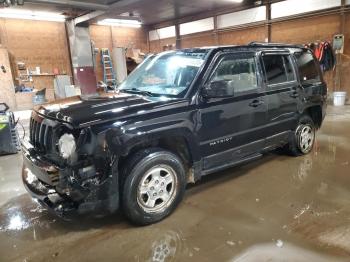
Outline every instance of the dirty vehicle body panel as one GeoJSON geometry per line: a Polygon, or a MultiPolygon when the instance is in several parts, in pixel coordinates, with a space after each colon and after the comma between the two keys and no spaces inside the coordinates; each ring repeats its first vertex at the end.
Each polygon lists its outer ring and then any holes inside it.
{"type": "MultiPolygon", "coordinates": [[[[204,60],[187,89],[179,95],[165,96],[150,96],[132,91],[106,95],[96,98],[84,99],[80,97],[70,98],[59,102],[40,106],[33,111],[30,126],[31,130],[29,142],[23,142],[24,165],[22,175],[24,185],[32,196],[59,215],[63,216],[73,213],[100,212],[113,212],[119,208],[121,183],[120,170],[127,158],[138,150],[150,147],[160,147],[179,155],[187,169],[188,181],[195,182],[205,175],[261,156],[264,152],[285,145],[293,134],[299,117],[307,112],[319,128],[325,115],[326,87],[319,68],[309,50],[296,46],[252,44],[245,46],[238,46],[190,49],[175,52],[204,53],[204,60]],[[63,159],[59,152],[58,143],[61,136],[66,133],[73,134],[76,144],[75,152],[67,159],[63,159]],[[223,81],[236,83],[235,89],[230,93],[210,97],[207,93],[212,91],[208,86],[212,83],[220,85],[223,81]],[[301,71],[303,64],[316,63],[317,72],[313,72],[317,81],[308,82],[301,71]],[[239,74],[232,80],[237,61],[244,72],[239,74]],[[282,69],[275,66],[277,60],[282,62],[286,72],[278,72],[282,69]]],[[[305,68],[305,74],[310,74],[305,68]]]]}

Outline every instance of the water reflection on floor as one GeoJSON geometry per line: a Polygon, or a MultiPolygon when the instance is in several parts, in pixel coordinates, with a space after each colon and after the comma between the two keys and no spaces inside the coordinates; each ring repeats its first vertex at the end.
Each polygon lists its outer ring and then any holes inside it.
{"type": "Polygon", "coordinates": [[[313,152],[307,156],[294,158],[274,153],[268,154],[258,161],[209,176],[198,184],[189,188],[183,202],[175,212],[163,222],[147,227],[134,227],[127,223],[121,213],[102,218],[90,218],[86,217],[70,222],[60,220],[43,209],[27,195],[20,181],[21,157],[17,155],[0,157],[0,261],[282,261],[348,261],[350,257],[350,164],[350,111],[347,107],[342,109],[330,108],[324,125],[317,136],[317,143],[313,152]]]}

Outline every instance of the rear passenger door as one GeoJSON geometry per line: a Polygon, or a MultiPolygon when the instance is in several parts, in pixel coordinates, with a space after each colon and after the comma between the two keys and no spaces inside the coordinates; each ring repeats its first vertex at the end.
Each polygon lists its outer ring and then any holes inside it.
{"type": "MultiPolygon", "coordinates": [[[[321,95],[325,96],[327,92],[327,88],[322,76],[321,68],[320,67],[310,50],[301,50],[303,51],[295,52],[294,55],[299,73],[299,78],[301,85],[302,90],[301,94],[303,98],[309,102],[314,102],[308,100],[317,98],[317,95],[321,95]]],[[[314,101],[317,103],[320,101],[314,101]]]]}
{"type": "Polygon", "coordinates": [[[291,56],[288,52],[264,52],[261,56],[262,65],[264,70],[266,94],[266,98],[268,110],[267,117],[269,127],[268,132],[269,140],[267,140],[267,144],[279,144],[287,135],[287,131],[291,130],[296,127],[297,111],[297,105],[299,94],[299,87],[291,56]]]}

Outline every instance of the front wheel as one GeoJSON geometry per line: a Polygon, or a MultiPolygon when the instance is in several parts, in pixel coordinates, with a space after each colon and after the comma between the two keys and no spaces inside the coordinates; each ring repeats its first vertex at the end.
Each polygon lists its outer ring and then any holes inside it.
{"type": "Polygon", "coordinates": [[[297,127],[294,132],[290,139],[289,143],[287,146],[287,151],[292,155],[296,156],[308,154],[313,148],[315,140],[315,137],[316,129],[313,121],[312,118],[307,115],[302,115],[299,120],[297,127]]]}
{"type": "Polygon", "coordinates": [[[177,156],[170,152],[155,148],[156,149],[147,149],[139,152],[130,159],[124,170],[125,178],[122,195],[122,204],[126,216],[133,222],[140,225],[147,225],[161,220],[170,214],[177,206],[183,197],[185,190],[186,183],[185,174],[185,170],[181,160],[177,156]]]}

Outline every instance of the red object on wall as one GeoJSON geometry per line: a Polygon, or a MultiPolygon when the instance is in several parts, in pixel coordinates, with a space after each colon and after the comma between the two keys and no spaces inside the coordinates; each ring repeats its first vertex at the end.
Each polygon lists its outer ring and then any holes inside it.
{"type": "Polygon", "coordinates": [[[76,82],[80,88],[82,94],[93,94],[97,92],[97,82],[95,73],[93,67],[76,67],[78,68],[74,68],[76,78],[76,82]]]}

